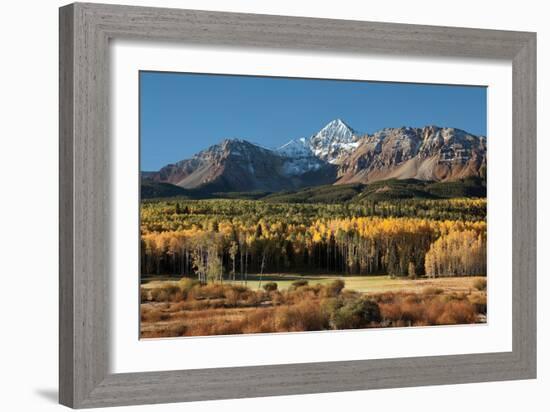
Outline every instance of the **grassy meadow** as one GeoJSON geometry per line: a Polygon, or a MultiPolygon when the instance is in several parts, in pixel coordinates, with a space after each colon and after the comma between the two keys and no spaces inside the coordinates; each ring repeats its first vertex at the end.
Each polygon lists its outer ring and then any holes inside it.
{"type": "MultiPolygon", "coordinates": [[[[265,284],[276,283],[279,291],[287,290],[293,287],[294,282],[306,281],[311,285],[319,285],[326,286],[337,280],[342,280],[348,289],[363,293],[404,292],[419,293],[430,287],[442,289],[444,293],[467,293],[476,288],[474,284],[486,278],[482,276],[430,278],[422,278],[414,279],[391,277],[387,275],[371,276],[353,276],[319,275],[279,274],[271,274],[262,276],[249,276],[247,283],[239,280],[224,280],[223,284],[245,286],[254,291],[262,290],[265,284]]],[[[141,287],[146,290],[175,286],[179,285],[180,280],[167,277],[142,279],[141,287]]]]}
{"type": "Polygon", "coordinates": [[[178,280],[157,280],[145,281],[141,288],[141,337],[148,338],[287,332],[386,327],[430,326],[486,322],[487,302],[485,277],[459,277],[409,280],[391,278],[387,276],[350,277],[279,275],[264,277],[261,287],[258,279],[251,280],[246,287],[240,282],[227,282],[203,285],[189,278],[178,280]]]}

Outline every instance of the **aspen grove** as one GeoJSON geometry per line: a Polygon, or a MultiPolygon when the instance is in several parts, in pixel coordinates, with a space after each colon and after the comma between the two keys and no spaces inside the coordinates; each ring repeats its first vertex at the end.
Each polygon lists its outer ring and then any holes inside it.
{"type": "Polygon", "coordinates": [[[355,204],[289,204],[246,200],[193,200],[172,199],[144,201],[141,206],[141,276],[159,276],[192,277],[204,284],[225,280],[246,280],[249,274],[284,273],[326,273],[344,275],[368,275],[387,274],[391,276],[415,278],[420,277],[469,276],[486,275],[486,246],[487,228],[485,219],[486,199],[401,200],[355,204]]]}

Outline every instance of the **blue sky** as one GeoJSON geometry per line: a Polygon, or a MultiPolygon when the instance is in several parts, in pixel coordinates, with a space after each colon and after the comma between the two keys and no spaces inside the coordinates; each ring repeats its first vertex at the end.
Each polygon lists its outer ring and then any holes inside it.
{"type": "Polygon", "coordinates": [[[197,152],[226,138],[237,137],[268,147],[277,147],[294,138],[311,136],[333,119],[340,118],[360,132],[371,133],[386,127],[438,125],[463,129],[471,133],[486,135],[486,87],[454,86],[356,81],[320,80],[150,72],[140,72],[140,119],[141,171],[155,171],[163,166],[190,157],[197,152]]]}

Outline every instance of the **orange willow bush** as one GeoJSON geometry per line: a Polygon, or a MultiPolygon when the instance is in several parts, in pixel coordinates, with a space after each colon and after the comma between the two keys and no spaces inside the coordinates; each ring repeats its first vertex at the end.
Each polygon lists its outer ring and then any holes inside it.
{"type": "MultiPolygon", "coordinates": [[[[486,297],[484,293],[446,295],[436,288],[427,288],[423,293],[384,293],[367,295],[344,289],[341,280],[328,285],[302,285],[283,291],[254,291],[242,286],[216,284],[208,285],[193,284],[184,297],[181,289],[172,287],[152,289],[149,294],[144,293],[141,309],[142,337],[183,336],[193,336],[250,333],[287,332],[381,327],[443,325],[475,323],[486,311],[486,297]]],[[[180,288],[189,288],[189,283],[182,280],[180,288]]]]}

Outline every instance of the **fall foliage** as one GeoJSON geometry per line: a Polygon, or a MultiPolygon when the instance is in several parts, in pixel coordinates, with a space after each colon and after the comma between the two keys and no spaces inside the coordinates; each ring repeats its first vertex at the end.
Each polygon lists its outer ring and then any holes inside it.
{"type": "Polygon", "coordinates": [[[351,274],[389,274],[393,276],[430,277],[449,276],[482,275],[486,274],[486,223],[484,218],[485,199],[453,199],[395,202],[362,205],[346,204],[325,205],[272,204],[256,201],[232,200],[176,201],[156,201],[143,202],[141,210],[141,275],[167,275],[196,277],[200,282],[246,279],[249,273],[293,272],[351,274]],[[411,217],[414,213],[425,216],[428,209],[430,217],[411,217]],[[450,215],[456,215],[457,219],[445,219],[450,215]]]}

